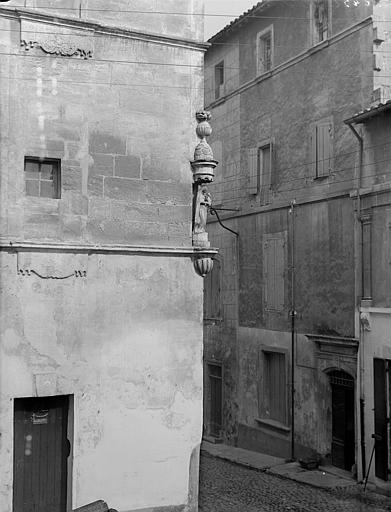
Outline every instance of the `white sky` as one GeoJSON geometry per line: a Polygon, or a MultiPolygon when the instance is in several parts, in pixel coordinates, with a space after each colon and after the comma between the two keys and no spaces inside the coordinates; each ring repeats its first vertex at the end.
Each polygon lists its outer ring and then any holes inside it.
{"type": "Polygon", "coordinates": [[[205,0],[205,40],[206,40],[219,31],[231,21],[252,7],[257,3],[257,0],[205,0]],[[207,16],[212,14],[217,14],[220,16],[207,16]]]}

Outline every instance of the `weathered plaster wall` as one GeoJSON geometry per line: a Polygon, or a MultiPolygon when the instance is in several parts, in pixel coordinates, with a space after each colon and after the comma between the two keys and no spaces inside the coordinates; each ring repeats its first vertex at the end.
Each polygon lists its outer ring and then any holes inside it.
{"type": "MultiPolygon", "coordinates": [[[[239,359],[240,363],[239,373],[241,377],[239,387],[239,426],[238,443],[245,448],[266,453],[277,454],[282,457],[289,457],[291,452],[291,394],[287,392],[287,427],[284,431],[256,421],[266,417],[262,395],[263,368],[262,350],[284,350],[289,361],[291,357],[291,333],[253,328],[239,327],[238,332],[239,359]]],[[[297,458],[318,453],[325,457],[329,456],[331,451],[331,399],[330,386],[327,374],[323,372],[317,359],[315,344],[302,335],[296,335],[295,377],[295,451],[297,458]]],[[[287,373],[287,382],[290,382],[290,372],[287,373]]]]}
{"type": "MultiPolygon", "coordinates": [[[[343,121],[349,114],[359,111],[362,107],[364,97],[366,106],[370,100],[372,92],[372,85],[369,75],[371,71],[371,63],[368,52],[356,52],[356,48],[370,48],[370,28],[367,27],[322,50],[314,53],[295,65],[248,89],[241,94],[241,127],[242,173],[236,185],[242,188],[242,203],[246,200],[253,208],[258,205],[260,199],[245,192],[248,187],[249,150],[268,138],[275,138],[272,202],[286,201],[292,198],[299,199],[319,197],[349,189],[351,180],[355,175],[357,143],[343,121]],[[311,150],[311,124],[330,116],[334,126],[334,152],[333,171],[328,178],[321,180],[314,179],[311,150]],[[358,75],[359,69],[367,69],[366,74],[358,75]]],[[[245,37],[242,44],[250,44],[251,40],[245,37]]]]}
{"type": "MultiPolygon", "coordinates": [[[[134,37],[126,32],[106,33],[83,22],[87,5],[104,9],[89,18],[114,24],[121,18],[121,28],[155,31],[166,36],[201,39],[203,18],[189,15],[202,7],[201,2],[165,2],[164,10],[187,12],[181,19],[165,16],[132,16],[133,22],[118,12],[118,2],[82,2],[80,20],[75,10],[72,23],[59,18],[42,24],[5,9],[0,18],[0,90],[1,235],[3,244],[14,242],[61,244],[57,249],[1,252],[1,417],[0,510],[11,511],[13,467],[13,399],[19,397],[73,394],[74,424],[72,486],[72,508],[102,498],[121,512],[139,509],[196,510],[197,452],[201,438],[202,378],[202,280],[195,275],[190,258],[192,179],[189,163],[196,142],[194,112],[203,106],[202,48],[192,43],[163,41],[164,37],[134,37]],[[24,156],[61,158],[61,199],[38,198],[25,196],[24,156]],[[77,47],[92,53],[90,59],[44,53],[39,45],[52,38],[76,43],[77,47]],[[167,253],[135,254],[128,246],[164,247],[167,253]],[[66,252],[66,244],[100,247],[66,252]],[[38,41],[28,50],[21,46],[21,39],[38,41]],[[79,277],[60,280],[54,278],[73,274],[80,269],[79,277]],[[116,19],[102,16],[109,7],[111,17],[116,8],[116,19]],[[126,245],[126,249],[116,253],[110,248],[126,245]],[[26,273],[28,268],[49,279],[26,273]]],[[[50,14],[63,14],[68,7],[79,9],[80,2],[51,2],[50,14]]],[[[150,2],[122,2],[124,8],[150,10],[150,2]]],[[[41,3],[25,2],[36,12],[41,3]]]]}
{"type": "MultiPolygon", "coordinates": [[[[237,436],[238,394],[238,387],[240,383],[239,366],[239,359],[240,355],[237,344],[236,330],[237,322],[238,266],[238,251],[237,240],[233,234],[223,230],[217,222],[208,225],[208,232],[214,244],[219,244],[220,277],[220,293],[218,299],[220,303],[220,319],[204,319],[204,386],[205,390],[204,397],[204,424],[205,432],[208,433],[210,418],[210,401],[207,362],[213,362],[222,363],[223,369],[223,430],[222,434],[226,442],[235,443],[237,436]]],[[[237,227],[236,222],[230,222],[226,224],[234,231],[237,227]]],[[[210,297],[204,297],[205,302],[210,297]]]]}
{"type": "MultiPolygon", "coordinates": [[[[205,353],[236,353],[235,358],[220,358],[224,364],[224,376],[238,378],[238,385],[231,389],[224,384],[224,401],[237,414],[225,419],[223,437],[233,444],[286,456],[290,454],[289,421],[284,432],[260,426],[255,419],[262,409],[262,398],[259,391],[263,371],[259,356],[262,345],[285,349],[290,364],[290,338],[292,219],[288,212],[290,201],[294,200],[295,238],[294,248],[295,270],[296,347],[295,382],[296,456],[317,452],[327,457],[331,450],[331,389],[326,370],[339,368],[356,377],[356,355],[330,350],[326,355],[306,334],[355,337],[354,205],[348,194],[356,184],[358,155],[357,142],[343,120],[370,104],[374,87],[373,70],[373,32],[371,24],[364,20],[372,11],[364,2],[348,7],[341,2],[332,2],[331,39],[311,48],[309,2],[282,2],[217,41],[206,54],[206,100],[210,102],[214,119],[211,143],[221,145],[223,183],[217,183],[215,189],[218,205],[238,211],[221,213],[224,223],[238,231],[239,275],[235,279],[223,271],[222,282],[227,287],[236,286],[235,316],[223,318],[220,326],[206,326],[205,353]],[[264,305],[264,283],[262,249],[264,236],[274,233],[286,233],[284,309],[280,312],[267,311],[264,305]],[[271,200],[266,204],[249,191],[250,152],[268,138],[274,141],[271,200]],[[311,149],[312,124],[328,117],[333,121],[333,170],[327,178],[315,179],[311,149]],[[227,90],[228,98],[214,99],[213,67],[223,59],[230,60],[238,51],[240,91],[227,90]],[[272,23],[274,27],[275,51],[274,69],[263,77],[256,79],[256,34],[272,23]],[[236,152],[236,136],[239,140],[240,160],[236,159],[233,173],[228,171],[230,154],[236,152]],[[230,340],[222,335],[227,323],[233,321],[230,340]],[[295,6],[294,20],[285,21],[295,6]],[[233,114],[228,124],[227,117],[230,110],[233,114]]],[[[212,217],[210,227],[212,245],[219,239],[217,234],[221,229],[212,217]]]]}
{"type": "Polygon", "coordinates": [[[240,83],[242,84],[256,77],[257,75],[257,48],[256,46],[257,34],[273,25],[274,38],[273,61],[275,66],[298,54],[309,46],[309,18],[308,14],[309,6],[308,2],[298,1],[294,0],[287,3],[277,3],[269,9],[256,15],[258,17],[251,20],[246,24],[245,30],[241,30],[239,39],[240,45],[240,83]]]}
{"type": "Polygon", "coordinates": [[[361,209],[370,226],[370,236],[365,238],[364,244],[369,247],[370,261],[366,263],[371,275],[371,283],[372,305],[381,308],[389,308],[391,304],[390,294],[391,290],[391,275],[389,271],[389,256],[391,247],[390,230],[391,211],[390,204],[390,184],[391,166],[389,142],[390,134],[390,123],[391,115],[388,110],[366,121],[360,128],[364,143],[363,162],[360,197],[361,209]]]}
{"type": "MultiPolygon", "coordinates": [[[[104,499],[113,507],[121,511],[149,507],[180,505],[187,503],[190,454],[200,443],[202,395],[201,360],[202,355],[201,296],[200,279],[196,276],[188,259],[122,255],[81,255],[88,277],[63,280],[43,280],[35,275],[27,276],[17,275],[18,260],[25,254],[1,253],[2,294],[1,353],[1,482],[0,509],[11,510],[13,466],[13,398],[26,396],[64,394],[74,395],[73,484],[73,508],[98,499],[104,499]],[[43,373],[50,383],[40,390],[37,380],[43,373]]],[[[48,259],[55,268],[72,269],[73,255],[54,254],[48,259]]],[[[43,257],[34,252],[33,258],[41,262],[43,257]]]]}
{"type": "Polygon", "coordinates": [[[240,84],[239,79],[240,75],[239,60],[240,53],[239,38],[233,37],[229,39],[228,44],[216,44],[212,43],[208,51],[208,63],[205,69],[205,101],[206,105],[210,104],[216,99],[215,94],[215,66],[224,61],[224,83],[221,89],[222,95],[228,94],[235,90],[240,84]]]}
{"type": "MultiPolygon", "coordinates": [[[[375,431],[374,418],[374,374],[373,367],[374,365],[373,358],[391,359],[390,327],[391,323],[391,308],[362,307],[361,312],[365,314],[368,319],[370,330],[365,330],[362,336],[363,354],[362,372],[365,406],[365,434],[366,460],[369,461],[374,442],[372,436],[375,431]]],[[[390,487],[389,483],[375,477],[375,465],[373,462],[369,475],[369,482],[373,483],[380,487],[386,488],[390,487]]]]}

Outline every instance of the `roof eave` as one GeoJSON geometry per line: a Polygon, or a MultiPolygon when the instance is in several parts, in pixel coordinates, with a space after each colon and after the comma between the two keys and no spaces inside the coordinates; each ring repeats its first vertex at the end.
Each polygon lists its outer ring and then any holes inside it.
{"type": "Polygon", "coordinates": [[[275,0],[263,0],[259,2],[250,9],[234,20],[217,33],[211,37],[208,41],[209,43],[213,43],[219,39],[224,37],[244,24],[249,22],[253,18],[255,14],[261,12],[270,6],[275,0]]]}
{"type": "Polygon", "coordinates": [[[387,111],[391,109],[391,102],[387,102],[387,103],[379,106],[367,111],[361,112],[363,113],[356,114],[350,118],[344,120],[344,123],[348,125],[365,123],[366,121],[387,111]]]}

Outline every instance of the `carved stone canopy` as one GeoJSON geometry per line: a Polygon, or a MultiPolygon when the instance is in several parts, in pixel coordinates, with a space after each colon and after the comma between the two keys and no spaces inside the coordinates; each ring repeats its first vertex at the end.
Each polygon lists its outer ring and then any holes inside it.
{"type": "Polygon", "coordinates": [[[214,158],[212,149],[205,138],[210,136],[212,132],[212,129],[209,123],[211,116],[210,112],[202,110],[196,113],[196,119],[198,124],[196,130],[197,135],[201,141],[197,145],[194,152],[194,159],[191,163],[194,181],[202,183],[212,182],[214,178],[214,170],[218,163],[214,158]]]}

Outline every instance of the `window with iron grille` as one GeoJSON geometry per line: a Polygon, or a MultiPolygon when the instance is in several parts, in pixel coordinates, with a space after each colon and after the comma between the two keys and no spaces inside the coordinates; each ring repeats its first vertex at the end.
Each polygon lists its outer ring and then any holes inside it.
{"type": "Polygon", "coordinates": [[[259,33],[257,37],[257,73],[260,74],[268,71],[272,68],[273,64],[273,27],[271,26],[265,30],[259,33]]]}
{"type": "Polygon", "coordinates": [[[24,169],[25,177],[25,185],[26,195],[30,196],[60,199],[60,160],[56,159],[52,159],[31,157],[25,157],[24,169]]]}

